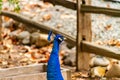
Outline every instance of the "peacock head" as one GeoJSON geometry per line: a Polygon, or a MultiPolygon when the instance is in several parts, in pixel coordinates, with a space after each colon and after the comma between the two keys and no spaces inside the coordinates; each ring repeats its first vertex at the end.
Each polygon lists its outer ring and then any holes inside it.
{"type": "Polygon", "coordinates": [[[48,40],[50,41],[51,40],[51,36],[55,37],[54,38],[54,40],[58,41],[60,44],[64,39],[64,37],[62,35],[58,34],[54,35],[54,33],[53,35],[51,30],[48,35],[48,40]]]}
{"type": "Polygon", "coordinates": [[[64,37],[62,35],[58,34],[57,34],[54,39],[55,40],[57,40],[60,44],[64,39],[64,37]]]}

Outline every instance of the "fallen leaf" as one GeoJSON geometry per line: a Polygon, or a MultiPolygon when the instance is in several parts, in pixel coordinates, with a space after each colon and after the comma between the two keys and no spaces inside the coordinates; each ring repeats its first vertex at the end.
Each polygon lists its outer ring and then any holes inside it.
{"type": "Polygon", "coordinates": [[[47,14],[43,15],[43,20],[46,21],[50,20],[52,17],[52,15],[50,14],[47,14]]]}

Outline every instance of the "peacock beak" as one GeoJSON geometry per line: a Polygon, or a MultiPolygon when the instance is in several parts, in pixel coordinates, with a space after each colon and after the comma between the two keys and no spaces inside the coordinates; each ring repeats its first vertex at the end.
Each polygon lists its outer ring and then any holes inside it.
{"type": "Polygon", "coordinates": [[[68,39],[64,37],[64,40],[68,39]]]}

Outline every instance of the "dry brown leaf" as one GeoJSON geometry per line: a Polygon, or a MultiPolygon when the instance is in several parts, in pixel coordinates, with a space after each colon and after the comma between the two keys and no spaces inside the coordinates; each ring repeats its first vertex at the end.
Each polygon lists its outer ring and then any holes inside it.
{"type": "Polygon", "coordinates": [[[52,17],[52,15],[50,14],[47,14],[43,15],[43,20],[46,21],[50,20],[52,17]]]}
{"type": "Polygon", "coordinates": [[[113,27],[111,25],[107,25],[105,28],[105,30],[109,30],[113,27]]]}
{"type": "Polygon", "coordinates": [[[115,46],[119,41],[115,39],[112,39],[108,41],[108,44],[112,46],[115,46]]]}

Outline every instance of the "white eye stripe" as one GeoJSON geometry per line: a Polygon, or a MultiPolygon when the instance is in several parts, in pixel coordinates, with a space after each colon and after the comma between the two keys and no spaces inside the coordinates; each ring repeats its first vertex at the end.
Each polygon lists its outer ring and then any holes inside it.
{"type": "Polygon", "coordinates": [[[57,38],[61,41],[64,39],[61,38],[57,38]]]}

